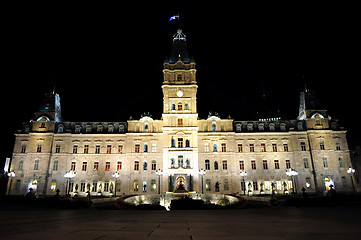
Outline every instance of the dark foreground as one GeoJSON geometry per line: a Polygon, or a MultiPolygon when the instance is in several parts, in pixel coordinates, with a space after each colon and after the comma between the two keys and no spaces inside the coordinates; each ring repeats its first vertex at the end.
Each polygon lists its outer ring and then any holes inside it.
{"type": "Polygon", "coordinates": [[[168,212],[159,210],[148,211],[136,210],[109,210],[83,209],[65,210],[30,208],[25,209],[1,208],[0,230],[2,239],[92,239],[191,239],[195,240],[200,239],[326,239],[360,239],[361,233],[361,206],[318,207],[299,208],[293,207],[216,210],[176,210],[168,212]]]}

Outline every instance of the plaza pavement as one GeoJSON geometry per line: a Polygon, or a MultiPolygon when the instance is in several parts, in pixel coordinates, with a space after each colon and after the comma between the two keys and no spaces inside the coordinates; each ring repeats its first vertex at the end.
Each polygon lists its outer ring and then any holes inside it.
{"type": "Polygon", "coordinates": [[[67,210],[41,209],[6,209],[2,208],[0,212],[1,216],[0,221],[1,239],[63,239],[67,240],[74,239],[84,240],[91,239],[178,239],[196,240],[205,239],[209,240],[216,239],[326,239],[360,239],[361,233],[361,206],[345,206],[341,207],[319,207],[299,208],[293,207],[223,210],[176,210],[168,212],[161,210],[103,210],[89,209],[67,210]]]}

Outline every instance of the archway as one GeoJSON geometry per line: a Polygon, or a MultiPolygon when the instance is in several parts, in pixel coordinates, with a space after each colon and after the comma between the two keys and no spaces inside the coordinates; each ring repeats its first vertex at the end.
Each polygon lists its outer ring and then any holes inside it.
{"type": "Polygon", "coordinates": [[[186,190],[186,186],[184,177],[178,177],[176,181],[176,190],[186,190]]]}

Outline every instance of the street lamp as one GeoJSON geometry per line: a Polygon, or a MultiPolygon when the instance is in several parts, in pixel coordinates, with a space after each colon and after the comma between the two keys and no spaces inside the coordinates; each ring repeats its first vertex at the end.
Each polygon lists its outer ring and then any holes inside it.
{"type": "Polygon", "coordinates": [[[245,176],[247,176],[247,172],[245,170],[241,170],[240,174],[242,177],[242,183],[244,194],[245,196],[246,194],[246,189],[245,180],[245,176]]]}
{"type": "Polygon", "coordinates": [[[356,192],[353,179],[353,174],[354,174],[356,170],[351,167],[347,170],[348,175],[349,173],[350,175],[352,184],[353,192],[356,192]]]}
{"type": "Polygon", "coordinates": [[[158,194],[160,194],[160,178],[162,174],[163,176],[163,171],[161,169],[157,169],[159,170],[156,170],[156,174],[158,175],[158,194]]]}
{"type": "Polygon", "coordinates": [[[11,188],[13,179],[15,176],[15,172],[13,171],[11,171],[7,173],[7,176],[10,177],[10,183],[8,193],[9,196],[10,194],[11,188]]]}
{"type": "Polygon", "coordinates": [[[115,191],[114,196],[116,196],[117,188],[117,179],[119,178],[120,174],[117,172],[116,172],[112,174],[112,177],[115,178],[115,189],[114,187],[115,191]]]}
{"type": "Polygon", "coordinates": [[[67,180],[66,189],[66,195],[69,195],[70,191],[70,179],[74,178],[76,176],[76,172],[72,170],[70,170],[64,174],[64,176],[67,180]]]}
{"type": "Polygon", "coordinates": [[[297,189],[295,185],[296,185],[295,178],[296,175],[297,177],[298,173],[295,169],[290,168],[286,170],[286,175],[290,177],[291,177],[293,188],[292,186],[292,191],[293,195],[295,193],[294,189],[296,188],[296,192],[297,194],[297,189]]]}
{"type": "Polygon", "coordinates": [[[203,176],[207,173],[205,172],[207,171],[202,168],[203,169],[199,170],[199,174],[201,177],[201,181],[202,191],[202,195],[204,193],[203,188],[203,176]]]}

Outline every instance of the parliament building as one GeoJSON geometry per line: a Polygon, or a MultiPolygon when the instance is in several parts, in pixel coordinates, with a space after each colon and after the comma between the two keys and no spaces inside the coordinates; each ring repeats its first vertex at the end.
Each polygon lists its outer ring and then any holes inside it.
{"type": "Polygon", "coordinates": [[[23,123],[22,129],[17,132],[10,170],[15,172],[15,176],[9,179],[8,190],[11,195],[25,195],[31,187],[38,196],[54,195],[58,188],[61,195],[67,194],[85,196],[89,193],[94,196],[100,195],[107,196],[126,194],[154,194],[172,192],[178,187],[194,192],[231,194],[236,193],[251,195],[261,194],[301,192],[302,187],[309,193],[327,193],[331,185],[339,192],[351,192],[354,184],[347,171],[351,166],[350,156],[346,136],[346,130],[321,107],[313,92],[307,90],[300,93],[299,116],[291,120],[285,120],[278,118],[263,118],[256,121],[239,121],[228,118],[223,120],[216,114],[209,114],[208,119],[199,119],[197,111],[197,98],[196,63],[188,54],[185,34],[179,29],[173,37],[171,54],[164,62],[162,92],[163,90],[163,111],[161,119],[154,119],[148,114],[144,114],[139,120],[132,119],[122,122],[79,122],[63,121],[61,114],[60,96],[54,92],[47,94],[30,121],[23,123]]]}

